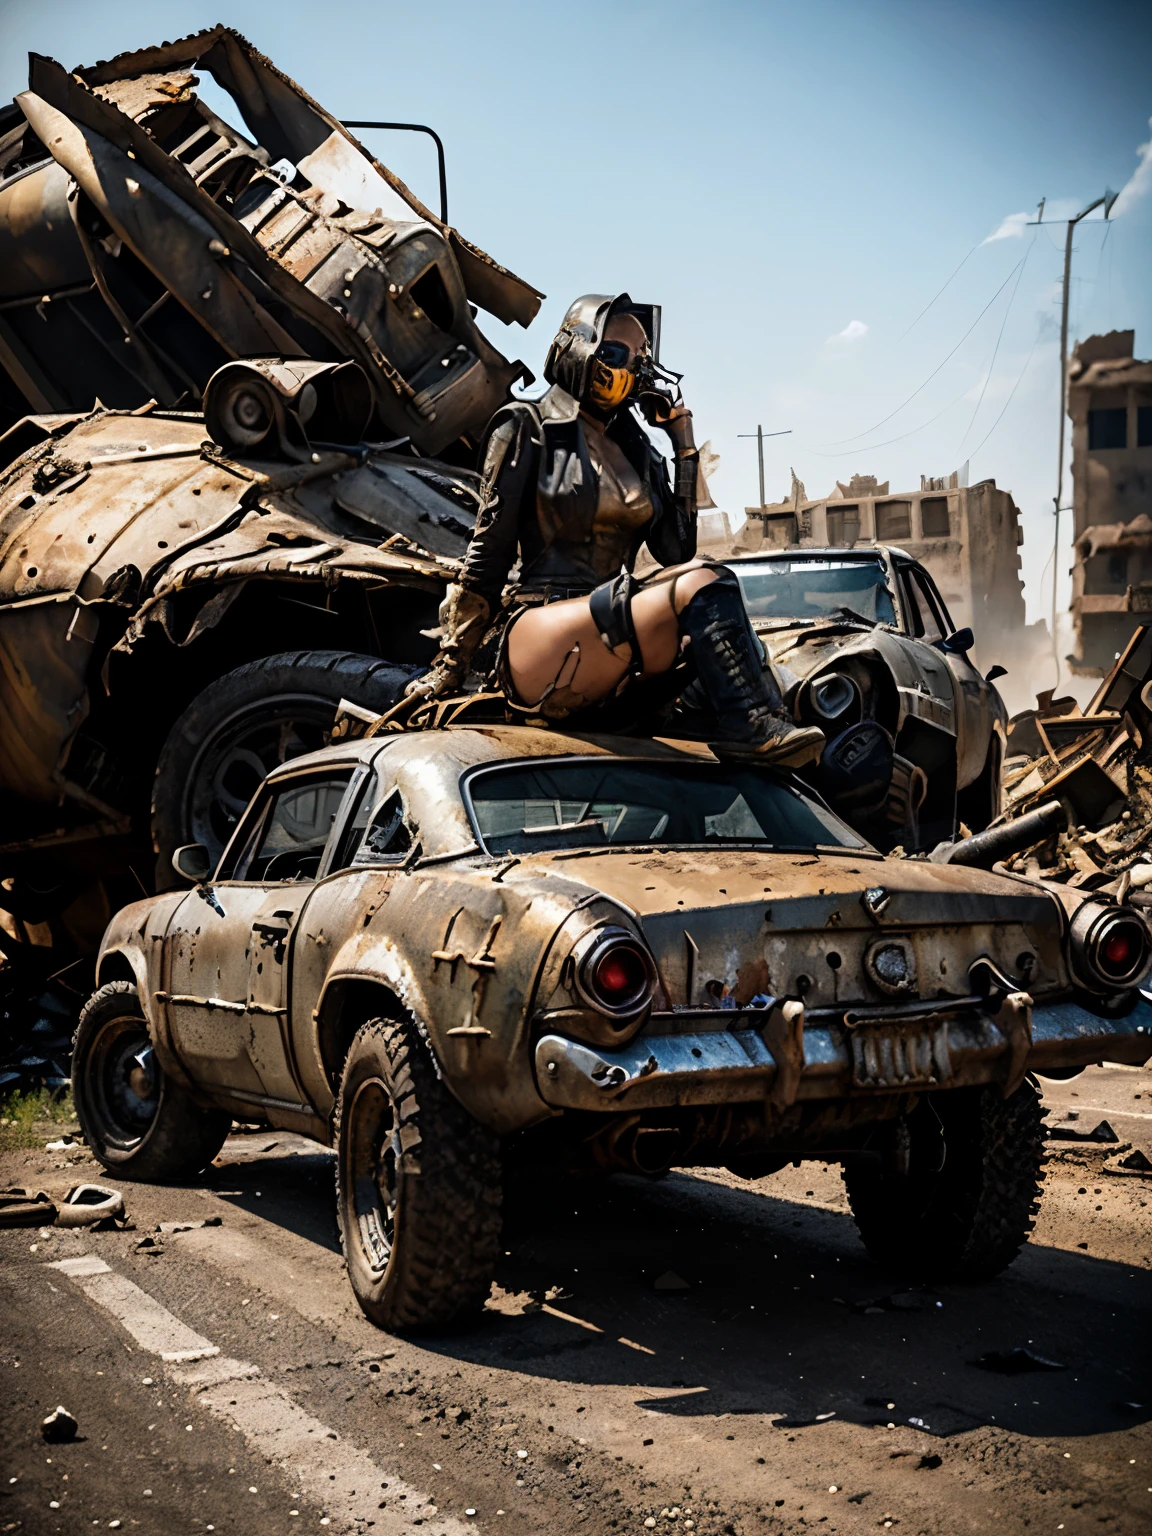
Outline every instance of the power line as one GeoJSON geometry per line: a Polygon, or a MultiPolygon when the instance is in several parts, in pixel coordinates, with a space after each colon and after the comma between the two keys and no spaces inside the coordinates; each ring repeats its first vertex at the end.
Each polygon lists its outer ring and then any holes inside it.
{"type": "Polygon", "coordinates": [[[980,409],[995,366],[996,359],[1010,313],[1023,276],[1028,257],[1037,237],[1035,235],[1026,250],[1015,285],[1012,290],[996,341],[991,361],[987,370],[976,406],[956,452],[957,459],[971,431],[980,409]]]}
{"type": "Polygon", "coordinates": [[[852,448],[834,453],[827,453],[800,445],[804,451],[825,458],[851,457],[858,454],[866,454],[882,447],[886,447],[909,438],[933,424],[954,407],[968,394],[970,386],[966,385],[960,393],[932,417],[894,438],[877,443],[852,448]]]}
{"type": "Polygon", "coordinates": [[[937,293],[920,312],[898,339],[903,340],[933,306],[942,295],[969,259],[984,242],[982,240],[975,243],[937,293]]]}
{"type": "Polygon", "coordinates": [[[999,425],[1028,369],[1040,339],[1039,329],[1024,365],[1001,411],[989,431],[977,446],[968,456],[973,460],[999,425]]]}
{"type": "Polygon", "coordinates": [[[835,447],[843,443],[855,442],[876,430],[902,411],[937,375],[968,338],[1003,290],[1026,261],[1027,252],[1010,272],[961,338],[940,363],[902,403],[887,415],[860,433],[848,438],[834,441],[830,446],[835,447]]]}

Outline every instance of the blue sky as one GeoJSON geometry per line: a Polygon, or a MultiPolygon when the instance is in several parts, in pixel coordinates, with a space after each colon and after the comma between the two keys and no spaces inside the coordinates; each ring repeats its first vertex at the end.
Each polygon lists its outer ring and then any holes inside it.
{"type": "MultiPolygon", "coordinates": [[[[1112,0],[1094,4],[807,0],[804,4],[726,0],[573,0],[569,3],[350,0],[325,8],[291,1],[3,0],[2,90],[9,96],[24,86],[29,48],[77,65],[227,20],[338,115],[429,121],[446,141],[451,219],[469,237],[549,295],[530,332],[485,324],[495,341],[539,372],[547,341],[569,301],[581,292],[622,290],[664,304],[664,361],[681,371],[698,430],[722,456],[712,487],[718,504],[735,514],[757,498],[755,446],[737,433],[792,428],[768,448],[768,498],[785,494],[791,464],[814,496],[858,470],[908,489],[971,458],[971,479],[994,477],[1023,509],[1026,590],[1033,613],[1044,611],[1040,582],[1051,547],[1058,394],[1057,346],[1063,226],[1020,228],[1046,196],[1046,218],[1066,217],[1109,187],[1130,187],[1112,227],[1086,220],[1075,242],[1071,335],[1135,327],[1138,354],[1152,356],[1152,158],[1139,152],[1152,138],[1152,5],[1112,0]],[[925,315],[916,318],[958,266],[959,272],[925,315]]],[[[376,135],[380,155],[434,204],[435,158],[422,140],[376,135]]]]}

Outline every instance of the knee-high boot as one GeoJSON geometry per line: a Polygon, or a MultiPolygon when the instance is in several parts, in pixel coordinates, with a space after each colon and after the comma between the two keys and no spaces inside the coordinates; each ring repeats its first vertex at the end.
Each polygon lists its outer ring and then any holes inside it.
{"type": "Polygon", "coordinates": [[[710,743],[718,755],[796,767],[819,756],[826,738],[818,728],[798,728],[787,713],[761,644],[750,624],[736,577],[727,567],[720,567],[717,579],[700,589],[679,614],[680,633],[689,637],[700,683],[719,721],[716,740],[710,743]]]}

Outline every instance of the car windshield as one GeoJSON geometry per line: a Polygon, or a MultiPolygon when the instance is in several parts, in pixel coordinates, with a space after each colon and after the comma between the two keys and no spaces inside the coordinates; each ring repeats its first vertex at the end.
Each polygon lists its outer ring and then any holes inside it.
{"type": "Polygon", "coordinates": [[[755,769],[712,764],[676,764],[596,759],[526,764],[473,771],[465,787],[480,838],[488,853],[500,854],[632,844],[701,845],[757,844],[777,849],[810,850],[819,847],[862,848],[868,846],[837,817],[791,787],[755,769]]]}
{"type": "Polygon", "coordinates": [[[750,616],[755,619],[840,617],[845,609],[868,622],[896,625],[896,615],[880,559],[847,559],[834,557],[814,559],[774,559],[761,562],[737,562],[733,564],[750,616]]]}

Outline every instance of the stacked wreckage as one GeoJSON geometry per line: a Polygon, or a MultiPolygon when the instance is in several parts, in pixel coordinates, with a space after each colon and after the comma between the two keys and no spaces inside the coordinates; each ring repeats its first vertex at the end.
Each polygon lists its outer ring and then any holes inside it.
{"type": "Polygon", "coordinates": [[[71,1074],[90,1147],[120,1178],[186,1178],[217,1154],[234,1116],[294,1129],[337,1147],[341,1227],[352,1285],[367,1315],[388,1328],[442,1326],[483,1304],[499,1250],[501,1183],[512,1164],[646,1172],[712,1162],[754,1178],[801,1156],[842,1163],[856,1220],[874,1256],[914,1272],[983,1277],[1009,1263],[1030,1230],[1043,1171],[1042,1104],[1033,1071],[1072,1076],[1093,1060],[1144,1061],[1152,1012],[1140,989],[1152,961],[1149,927],[1129,903],[1149,817],[1121,817],[1123,786],[1144,785],[1149,705],[1143,635],[1088,717],[1046,711],[1008,723],[992,677],[980,678],[928,575],[900,550],[794,552],[735,563],[748,610],[796,718],[826,731],[824,760],[801,777],[720,762],[700,740],[596,735],[511,721],[492,695],[397,705],[405,682],[431,658],[438,605],[466,547],[478,508],[477,442],[524,367],[500,358],[475,326],[475,309],[527,324],[541,296],[466,242],[237,34],[220,29],[72,73],[33,57],[30,88],[0,123],[0,356],[8,378],[0,505],[0,973],[11,1082],[65,1078],[69,1028],[84,995],[71,1074]],[[252,140],[219,119],[196,94],[196,68],[232,94],[252,140]],[[1064,825],[1071,880],[1041,864],[1064,825]]]}

